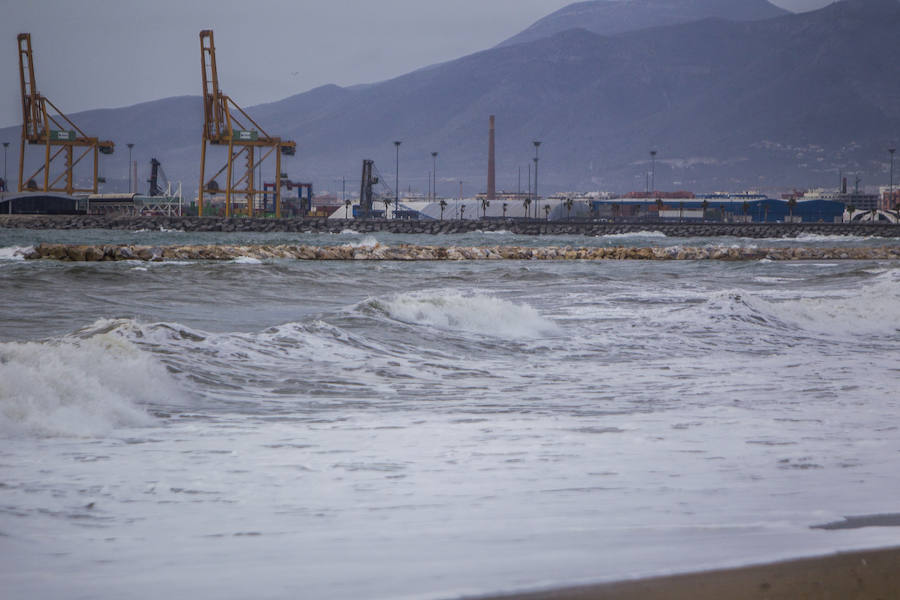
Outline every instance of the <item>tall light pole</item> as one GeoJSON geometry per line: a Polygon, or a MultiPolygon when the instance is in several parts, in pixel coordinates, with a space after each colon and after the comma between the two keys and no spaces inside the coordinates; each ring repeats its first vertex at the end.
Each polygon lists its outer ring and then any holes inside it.
{"type": "Polygon", "coordinates": [[[396,149],[395,166],[395,211],[399,204],[399,148],[403,141],[393,141],[396,149]]]}
{"type": "Polygon", "coordinates": [[[132,148],[134,147],[134,143],[126,143],[129,150],[128,171],[128,180],[129,182],[128,193],[132,192],[133,185],[132,182],[132,148]]]}
{"type": "Polygon", "coordinates": [[[436,159],[438,155],[438,152],[432,152],[431,155],[433,159],[433,163],[432,178],[433,176],[432,191],[433,197],[432,201],[435,201],[437,199],[436,186],[436,159]]]}
{"type": "Polygon", "coordinates": [[[535,150],[535,155],[534,162],[535,166],[534,183],[535,205],[535,214],[537,217],[538,211],[539,198],[538,187],[538,163],[539,161],[538,150],[541,144],[541,141],[535,140],[533,143],[535,150]]]}
{"type": "MultiPolygon", "coordinates": [[[[893,184],[894,159],[894,155],[896,151],[896,148],[892,147],[888,149],[890,156],[890,177],[889,198],[887,210],[891,210],[891,203],[894,203],[893,184]]],[[[900,203],[896,203],[895,206],[900,206],[900,203]]],[[[900,208],[897,209],[900,211],[900,208]]]]}
{"type": "Polygon", "coordinates": [[[651,160],[651,182],[650,188],[651,186],[650,192],[655,193],[656,190],[655,185],[655,159],[657,154],[657,150],[650,150],[651,160]]]}

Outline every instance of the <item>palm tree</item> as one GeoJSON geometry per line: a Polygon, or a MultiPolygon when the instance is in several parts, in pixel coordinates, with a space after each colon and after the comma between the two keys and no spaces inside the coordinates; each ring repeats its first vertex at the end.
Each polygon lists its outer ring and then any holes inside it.
{"type": "Polygon", "coordinates": [[[384,218],[386,219],[388,218],[389,208],[392,201],[392,199],[388,197],[383,198],[383,200],[385,208],[385,213],[384,218]]]}
{"type": "Polygon", "coordinates": [[[684,202],[680,200],[679,205],[679,222],[682,222],[683,220],[684,202]]]}
{"type": "Polygon", "coordinates": [[[708,209],[709,203],[707,200],[703,200],[702,204],[701,204],[703,212],[703,218],[705,221],[706,217],[706,214],[708,209]]]}
{"type": "Polygon", "coordinates": [[[447,203],[446,201],[442,199],[439,203],[440,209],[440,219],[442,222],[445,208],[447,207],[447,203]]]}
{"type": "Polygon", "coordinates": [[[508,204],[504,202],[502,205],[502,211],[503,217],[505,220],[507,212],[508,204]]]}
{"type": "Polygon", "coordinates": [[[545,213],[545,219],[549,221],[549,216],[551,209],[551,207],[550,206],[545,204],[545,207],[544,205],[543,209],[545,213]]]}
{"type": "Polygon", "coordinates": [[[351,205],[352,204],[350,199],[346,199],[345,202],[345,220],[349,218],[348,216],[351,205]]]}
{"type": "Polygon", "coordinates": [[[464,218],[464,214],[466,206],[467,205],[463,204],[460,207],[460,220],[463,220],[464,218]]]}
{"type": "Polygon", "coordinates": [[[852,223],[853,217],[853,213],[857,210],[855,206],[851,204],[847,206],[847,211],[849,214],[849,218],[851,223],[852,223]]]}
{"type": "Polygon", "coordinates": [[[792,197],[788,200],[788,204],[790,219],[792,223],[793,221],[793,210],[797,203],[797,202],[796,198],[792,197]]]}
{"type": "Polygon", "coordinates": [[[483,218],[486,218],[486,211],[490,204],[489,200],[487,198],[483,198],[485,199],[482,199],[481,204],[483,212],[483,218]]]}
{"type": "Polygon", "coordinates": [[[525,213],[525,218],[528,218],[528,214],[531,203],[532,202],[530,198],[525,198],[523,201],[523,205],[525,213]]]}
{"type": "Polygon", "coordinates": [[[662,220],[662,213],[664,206],[662,199],[658,198],[656,199],[656,203],[658,214],[658,220],[662,220]]]}
{"type": "Polygon", "coordinates": [[[567,212],[567,220],[571,220],[571,211],[573,207],[574,203],[573,199],[569,198],[568,197],[565,201],[565,205],[567,212]]]}

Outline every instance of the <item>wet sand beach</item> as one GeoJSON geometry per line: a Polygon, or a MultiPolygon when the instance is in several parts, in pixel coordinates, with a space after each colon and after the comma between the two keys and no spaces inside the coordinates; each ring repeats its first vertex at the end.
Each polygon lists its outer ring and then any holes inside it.
{"type": "Polygon", "coordinates": [[[900,598],[900,548],[842,553],[815,558],[793,560],[764,565],[605,584],[499,596],[481,600],[647,600],[887,600],[900,598]]]}

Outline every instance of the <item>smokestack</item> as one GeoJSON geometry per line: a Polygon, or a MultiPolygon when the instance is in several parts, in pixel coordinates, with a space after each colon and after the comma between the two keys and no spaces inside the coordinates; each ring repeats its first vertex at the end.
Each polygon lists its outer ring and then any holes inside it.
{"type": "Polygon", "coordinates": [[[487,188],[487,200],[494,200],[496,196],[495,173],[495,116],[491,114],[490,119],[489,146],[488,177],[487,188]]]}

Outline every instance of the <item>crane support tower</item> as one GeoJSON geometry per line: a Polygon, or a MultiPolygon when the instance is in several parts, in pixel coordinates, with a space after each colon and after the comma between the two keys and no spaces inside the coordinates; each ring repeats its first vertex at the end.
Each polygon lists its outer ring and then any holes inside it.
{"type": "Polygon", "coordinates": [[[374,207],[373,188],[379,182],[379,178],[374,175],[374,161],[369,159],[364,159],[362,166],[361,185],[358,218],[363,219],[367,219],[372,216],[374,207]]]}
{"type": "Polygon", "coordinates": [[[17,35],[23,119],[20,154],[18,191],[62,192],[70,195],[77,192],[98,193],[99,154],[113,154],[115,143],[88,136],[56,107],[52,102],[37,91],[30,32],[17,35]],[[28,145],[44,146],[43,164],[29,177],[24,177],[25,150],[28,145]],[[93,161],[92,184],[90,188],[77,188],[74,175],[74,168],[90,154],[93,161]],[[55,167],[54,163],[61,155],[64,163],[61,172],[50,173],[55,167]]]}
{"type": "MultiPolygon", "coordinates": [[[[198,200],[199,215],[203,216],[205,194],[225,194],[225,217],[233,216],[233,196],[242,196],[246,197],[246,213],[251,217],[256,214],[255,201],[264,191],[254,177],[255,170],[274,153],[275,159],[275,181],[281,180],[281,155],[294,155],[297,143],[270,136],[239,106],[221,91],[219,86],[213,30],[204,30],[200,32],[204,119],[201,153],[201,173],[198,200]],[[211,179],[205,179],[207,144],[227,146],[227,161],[211,179]],[[220,186],[215,179],[225,171],[225,186],[220,186]],[[244,174],[235,173],[236,169],[244,174]]],[[[275,217],[281,218],[281,186],[275,186],[275,217]]]]}

